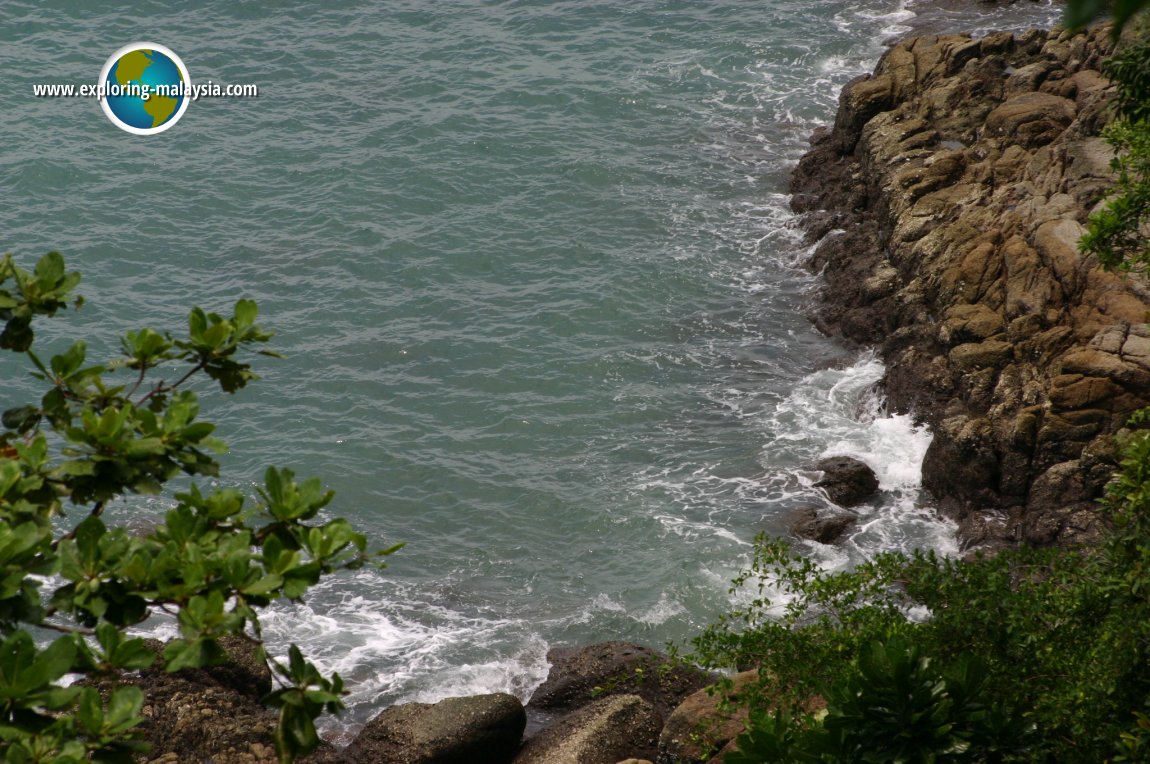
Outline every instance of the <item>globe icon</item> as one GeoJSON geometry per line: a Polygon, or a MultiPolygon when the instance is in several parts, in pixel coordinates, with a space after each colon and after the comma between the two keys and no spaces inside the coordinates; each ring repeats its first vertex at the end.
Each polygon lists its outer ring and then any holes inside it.
{"type": "Polygon", "coordinates": [[[149,134],[159,132],[173,125],[182,115],[190,99],[185,88],[190,84],[184,64],[172,51],[163,46],[152,43],[135,43],[118,50],[104,66],[99,84],[105,94],[100,104],[111,121],[129,132],[140,134],[149,134]]]}

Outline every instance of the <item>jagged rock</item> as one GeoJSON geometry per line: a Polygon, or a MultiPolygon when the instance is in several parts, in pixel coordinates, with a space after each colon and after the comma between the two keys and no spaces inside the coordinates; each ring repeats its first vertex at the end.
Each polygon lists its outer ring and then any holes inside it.
{"type": "Polygon", "coordinates": [[[550,649],[547,656],[551,666],[546,680],[534,693],[529,704],[530,708],[558,712],[570,711],[601,697],[619,694],[635,694],[650,702],[661,716],[669,713],[684,697],[714,681],[714,675],[686,665],[670,663],[666,655],[643,646],[625,642],[613,641],[582,647],[550,649]]]}
{"type": "Polygon", "coordinates": [[[871,497],[877,492],[879,485],[877,478],[871,468],[861,461],[852,457],[834,456],[821,459],[815,467],[825,475],[813,485],[825,489],[832,502],[840,506],[847,507],[856,505],[871,497]]]}
{"type": "Polygon", "coordinates": [[[942,510],[960,521],[960,534],[968,544],[1053,543],[1089,538],[1098,525],[1090,519],[1114,455],[1104,447],[1133,410],[1150,403],[1150,329],[1145,328],[1150,286],[1142,276],[1116,277],[1077,252],[1084,221],[1111,181],[1109,147],[1099,138],[1113,90],[1098,67],[1114,45],[1104,24],[1082,32],[999,34],[976,41],[965,35],[930,35],[899,41],[883,56],[872,75],[847,86],[832,133],[814,144],[793,174],[792,190],[803,198],[796,208],[842,230],[819,244],[811,262],[827,279],[815,325],[855,341],[878,345],[887,370],[884,384],[889,407],[925,421],[935,434],[923,465],[923,482],[942,510]],[[971,517],[983,511],[994,513],[986,523],[971,517]]]}
{"type": "Polygon", "coordinates": [[[958,346],[950,351],[949,358],[952,364],[962,370],[969,370],[989,367],[996,368],[1003,366],[1011,359],[1014,348],[1013,344],[1008,342],[995,340],[990,340],[979,343],[966,343],[958,346]]]}
{"type": "Polygon", "coordinates": [[[1003,332],[1005,327],[1002,315],[983,304],[959,304],[951,306],[947,311],[946,318],[940,330],[940,339],[944,344],[953,345],[970,342],[976,342],[988,339],[1003,332]]]}
{"type": "Polygon", "coordinates": [[[652,705],[635,695],[618,695],[598,700],[574,712],[529,740],[514,760],[514,764],[613,764],[629,757],[651,758],[660,728],[661,718],[652,705]]]}
{"type": "Polygon", "coordinates": [[[526,721],[524,708],[514,696],[498,693],[467,697],[449,698],[432,705],[415,703],[399,705],[386,709],[370,721],[343,753],[345,761],[378,764],[508,764],[519,748],[526,721]]]}
{"type": "Polygon", "coordinates": [[[792,534],[800,538],[813,540],[823,544],[831,544],[835,542],[848,530],[856,524],[858,518],[849,514],[820,515],[815,507],[806,507],[797,510],[791,514],[787,525],[792,534]]]}

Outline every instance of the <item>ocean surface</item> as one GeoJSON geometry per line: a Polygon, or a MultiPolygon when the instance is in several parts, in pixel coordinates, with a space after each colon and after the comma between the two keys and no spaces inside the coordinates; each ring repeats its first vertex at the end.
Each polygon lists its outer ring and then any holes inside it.
{"type": "MultiPolygon", "coordinates": [[[[844,545],[799,547],[829,567],[843,567],[883,549],[955,549],[952,531],[919,492],[919,465],[931,437],[907,417],[887,416],[875,391],[882,364],[814,331],[807,318],[819,280],[801,267],[809,253],[787,204],[786,180],[814,128],[831,121],[841,85],[873,67],[886,42],[909,32],[1008,29],[1051,24],[1058,11],[1047,3],[908,5],[892,0],[701,0],[333,2],[291,10],[254,2],[47,3],[7,0],[0,8],[0,227],[3,248],[25,263],[54,248],[83,273],[87,305],[41,335],[48,347],[82,335],[110,355],[120,332],[146,325],[180,330],[190,305],[225,311],[239,297],[255,298],[285,360],[260,359],[261,382],[233,397],[204,391],[204,409],[232,446],[221,484],[251,487],[270,463],[321,476],[339,493],[331,512],[352,518],[378,546],[407,541],[386,571],[362,571],[328,580],[301,605],[274,606],[265,625],[275,651],[296,640],[323,667],[340,671],[350,687],[350,712],[326,725],[338,741],[387,704],[504,690],[526,699],[546,675],[548,647],[620,638],[659,646],[688,638],[733,602],[728,582],[746,563],[756,533],[782,533],[790,510],[829,503],[812,485],[819,456],[849,453],[874,467],[883,489],[844,545]],[[139,39],[164,44],[183,58],[195,83],[258,84],[258,98],[200,100],[163,135],[135,137],[111,125],[94,99],[34,98],[34,83],[94,83],[109,54],[139,39]]],[[[171,499],[131,497],[109,511],[114,520],[144,525],[162,515],[171,499]]],[[[28,402],[34,389],[12,357],[3,357],[3,408],[28,402]]],[[[172,634],[171,623],[155,622],[149,632],[172,634]]]]}

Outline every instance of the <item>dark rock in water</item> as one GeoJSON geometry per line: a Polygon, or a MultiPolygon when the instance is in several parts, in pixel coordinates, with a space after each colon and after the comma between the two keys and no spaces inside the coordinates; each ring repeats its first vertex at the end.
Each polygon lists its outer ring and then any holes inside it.
{"type": "Polygon", "coordinates": [[[661,725],[661,718],[652,705],[636,695],[618,695],[598,700],[567,716],[526,743],[513,764],[612,764],[628,758],[653,759],[655,748],[661,725]]]}
{"type": "Polygon", "coordinates": [[[634,694],[651,703],[660,715],[666,715],[686,696],[714,681],[714,675],[682,664],[667,666],[669,659],[663,654],[646,647],[621,641],[610,642],[574,648],[554,648],[546,655],[551,665],[547,679],[535,692],[529,704],[531,708],[563,712],[575,709],[605,695],[634,694]]]}
{"type": "Polygon", "coordinates": [[[816,466],[825,476],[814,485],[823,488],[834,503],[846,507],[857,505],[874,495],[878,489],[878,480],[869,466],[854,457],[836,456],[822,459],[816,466]]]}
{"type": "Polygon", "coordinates": [[[850,514],[839,514],[819,516],[817,509],[813,507],[806,507],[795,511],[790,517],[788,526],[791,533],[797,537],[816,541],[823,544],[833,544],[849,529],[857,522],[857,518],[850,514]]]}
{"type": "Polygon", "coordinates": [[[394,706],[385,710],[371,720],[343,753],[343,760],[349,762],[371,762],[375,764],[508,764],[518,751],[526,721],[524,708],[514,696],[498,693],[469,697],[449,698],[433,705],[414,703],[394,706]]]}

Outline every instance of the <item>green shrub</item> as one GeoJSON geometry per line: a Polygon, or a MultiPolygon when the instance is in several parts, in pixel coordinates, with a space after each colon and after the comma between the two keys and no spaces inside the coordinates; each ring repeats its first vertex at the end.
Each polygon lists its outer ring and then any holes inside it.
{"type": "Polygon", "coordinates": [[[850,670],[837,680],[828,691],[828,708],[821,720],[807,719],[805,723],[789,718],[786,711],[753,715],[749,731],[738,739],[738,753],[726,756],[727,764],[756,764],[760,762],[791,762],[939,764],[963,764],[969,762],[998,762],[1023,750],[1028,725],[984,697],[986,670],[978,659],[962,655],[951,671],[943,671],[915,645],[896,637],[885,643],[875,641],[865,645],[850,670]]]}
{"type": "MultiPolygon", "coordinates": [[[[368,563],[367,540],[342,518],[320,522],[316,516],[333,498],[317,479],[298,481],[290,470],[269,468],[255,504],[233,488],[204,492],[194,484],[175,496],[176,504],[157,528],[141,536],[107,525],[102,516],[107,503],[131,493],[157,494],[177,475],[217,477],[224,443],[213,436],[215,425],[201,419],[198,396],[186,385],[204,376],[231,394],[258,378],[242,355],[272,336],[257,325],[256,303],[241,299],[228,317],[195,308],[189,314],[187,336],[177,338],[148,329],[129,332],[121,339],[121,357],[93,364],[81,339],[46,360],[33,350],[35,318],[52,316],[67,307],[81,274],[66,271],[62,256],[52,252],[40,259],[32,273],[17,267],[9,255],[0,260],[0,347],[22,355],[46,390],[38,401],[4,410],[0,438],[0,755],[7,762],[126,762],[147,746],[134,737],[144,697],[136,687],[118,688],[104,703],[94,688],[59,684],[69,671],[93,676],[149,666],[155,658],[140,639],[126,637],[125,630],[160,610],[177,616],[180,635],[164,651],[165,669],[175,671],[224,661],[218,638],[239,632],[260,638],[259,610],[278,598],[298,600],[326,574],[368,563]],[[36,643],[31,632],[60,634],[50,644],[36,643]]],[[[341,710],[342,680],[323,676],[291,645],[287,667],[271,661],[281,685],[264,700],[281,710],[276,745],[285,762],[317,745],[313,720],[320,712],[341,710]]]]}
{"type": "MultiPolygon", "coordinates": [[[[759,668],[759,686],[738,696],[751,707],[752,727],[740,743],[743,763],[777,761],[1049,761],[1090,763],[1145,760],[1150,750],[1150,474],[1150,429],[1128,432],[1121,444],[1121,469],[1109,486],[1102,508],[1114,524],[1104,543],[1093,549],[1018,549],[971,560],[941,558],[933,554],[884,555],[849,572],[829,573],[790,552],[783,541],[761,539],[752,569],[736,581],[737,588],[756,587],[760,595],[711,626],[693,641],[694,658],[709,668],[759,668]],[[803,713],[803,703],[815,693],[828,699],[828,712],[820,720],[803,713]],[[907,614],[925,610],[930,616],[916,621],[907,614]]],[[[1150,421],[1150,412],[1135,416],[1135,426],[1150,421]]]]}

